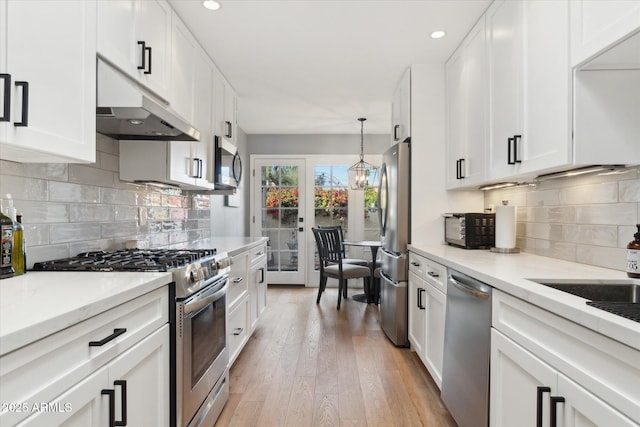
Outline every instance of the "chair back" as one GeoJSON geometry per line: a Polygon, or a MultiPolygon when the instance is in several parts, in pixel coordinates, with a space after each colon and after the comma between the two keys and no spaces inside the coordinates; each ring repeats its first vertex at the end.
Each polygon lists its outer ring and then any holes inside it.
{"type": "Polygon", "coordinates": [[[318,253],[321,265],[323,267],[330,263],[336,263],[341,264],[342,260],[342,242],[339,230],[335,228],[318,228],[314,227],[312,229],[316,241],[318,253]]]}
{"type": "Polygon", "coordinates": [[[342,258],[347,258],[346,254],[346,250],[344,246],[342,243],[344,240],[344,235],[342,227],[340,225],[337,225],[333,226],[317,226],[317,228],[322,229],[334,229],[338,230],[341,244],[341,248],[342,258]]]}

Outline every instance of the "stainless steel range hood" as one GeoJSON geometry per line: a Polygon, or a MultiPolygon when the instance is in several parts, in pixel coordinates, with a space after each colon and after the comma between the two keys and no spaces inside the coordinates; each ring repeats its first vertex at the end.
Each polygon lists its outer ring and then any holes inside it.
{"type": "Polygon", "coordinates": [[[167,103],[157,98],[129,78],[100,59],[98,59],[97,68],[97,87],[96,128],[97,132],[120,140],[149,140],[198,141],[201,133],[174,111],[170,109],[167,103]]]}

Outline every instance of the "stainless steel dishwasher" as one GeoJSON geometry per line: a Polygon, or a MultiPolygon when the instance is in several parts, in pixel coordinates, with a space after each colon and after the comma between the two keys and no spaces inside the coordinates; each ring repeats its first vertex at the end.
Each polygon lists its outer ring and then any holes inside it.
{"type": "Polygon", "coordinates": [[[448,274],[443,371],[441,397],[459,427],[488,426],[489,400],[490,331],[491,325],[491,294],[492,288],[488,285],[464,274],[450,269],[448,274]]]}

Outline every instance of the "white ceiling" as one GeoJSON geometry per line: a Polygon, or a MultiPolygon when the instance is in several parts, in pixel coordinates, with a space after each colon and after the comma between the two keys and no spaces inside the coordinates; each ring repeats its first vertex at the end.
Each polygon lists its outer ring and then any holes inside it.
{"type": "Polygon", "coordinates": [[[235,89],[238,96],[238,125],[248,134],[288,134],[360,133],[359,117],[366,117],[365,133],[389,133],[392,93],[404,70],[412,64],[444,63],[471,27],[487,8],[489,0],[221,0],[222,8],[214,12],[203,8],[201,0],[170,0],[172,5],[235,89]],[[438,40],[430,39],[429,34],[435,30],[445,30],[448,36],[438,40]]]}

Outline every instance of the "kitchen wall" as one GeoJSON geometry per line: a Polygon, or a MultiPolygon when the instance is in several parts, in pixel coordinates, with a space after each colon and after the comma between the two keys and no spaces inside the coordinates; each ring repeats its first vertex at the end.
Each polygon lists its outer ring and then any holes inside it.
{"type": "MultiPolygon", "coordinates": [[[[316,154],[320,155],[360,154],[360,133],[357,134],[280,134],[276,135],[270,134],[263,134],[247,135],[247,150],[249,154],[289,155],[296,154],[316,154]]],[[[364,133],[364,146],[365,161],[367,154],[382,154],[390,145],[391,138],[389,134],[368,134],[364,133]]]]}
{"type": "MultiPolygon", "coordinates": [[[[225,207],[223,195],[200,195],[173,189],[164,190],[151,186],[128,183],[119,180],[118,166],[119,141],[97,134],[97,160],[95,164],[23,164],[0,160],[0,194],[3,199],[10,193],[18,210],[22,213],[28,252],[29,268],[34,262],[71,256],[84,251],[121,249],[129,239],[147,239],[152,247],[179,247],[189,242],[221,235],[245,235],[246,221],[243,208],[225,207]],[[212,229],[212,223],[216,223],[215,234],[212,229]]],[[[246,144],[242,133],[242,145],[246,144]]],[[[237,197],[243,198],[241,190],[237,197]]]]}
{"type": "Polygon", "coordinates": [[[640,224],[640,167],[633,167],[619,173],[603,175],[579,176],[546,181],[533,186],[487,191],[485,195],[485,208],[492,208],[503,200],[509,200],[509,204],[517,205],[517,245],[522,251],[562,259],[620,270],[626,270],[626,246],[636,230],[635,224],[640,224]]]}

